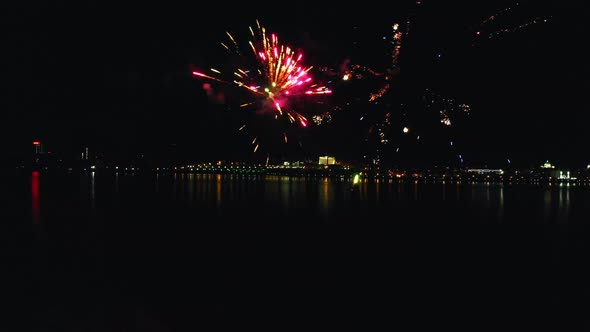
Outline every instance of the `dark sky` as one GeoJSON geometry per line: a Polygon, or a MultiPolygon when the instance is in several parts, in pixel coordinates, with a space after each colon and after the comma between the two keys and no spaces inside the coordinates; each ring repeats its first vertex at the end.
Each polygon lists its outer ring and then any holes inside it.
{"type": "MultiPolygon", "coordinates": [[[[467,2],[426,0],[416,9],[414,1],[391,3],[392,8],[381,8],[378,1],[365,7],[300,2],[290,10],[268,7],[193,2],[147,2],[61,1],[31,2],[2,8],[4,82],[0,101],[3,111],[3,150],[7,159],[29,154],[31,140],[41,139],[47,148],[68,156],[86,145],[108,153],[160,153],[173,150],[195,159],[243,157],[248,154],[231,124],[231,114],[211,105],[201,87],[202,83],[190,76],[190,69],[216,65],[220,58],[220,45],[226,31],[243,32],[258,19],[284,40],[305,50],[306,60],[316,67],[329,66],[337,68],[345,60],[377,68],[386,63],[382,37],[387,34],[392,23],[412,18],[411,33],[403,47],[398,90],[417,94],[427,87],[470,105],[473,110],[469,120],[454,129],[467,159],[475,163],[500,163],[507,158],[533,164],[549,159],[576,166],[590,162],[587,146],[590,137],[586,128],[589,117],[586,99],[588,67],[583,35],[585,27],[581,1],[520,2],[519,10],[503,16],[483,29],[478,27],[482,19],[516,2],[502,1],[467,2]],[[476,31],[482,30],[482,36],[501,27],[514,27],[535,17],[549,17],[549,22],[535,25],[472,45],[476,31]],[[363,48],[352,46],[357,37],[363,48]]],[[[361,125],[330,130],[330,141],[357,139],[363,135],[361,125]]],[[[315,138],[318,147],[327,136],[319,132],[315,138]]],[[[334,147],[329,152],[342,153],[347,150],[334,147]]]]}

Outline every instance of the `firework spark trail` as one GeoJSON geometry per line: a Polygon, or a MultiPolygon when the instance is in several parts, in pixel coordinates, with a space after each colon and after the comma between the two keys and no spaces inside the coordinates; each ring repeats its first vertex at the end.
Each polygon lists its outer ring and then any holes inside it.
{"type": "Polygon", "coordinates": [[[391,26],[392,29],[390,38],[391,50],[391,60],[390,67],[383,72],[378,72],[367,66],[355,65],[349,67],[342,77],[342,81],[347,81],[353,78],[358,79],[364,79],[368,74],[374,77],[382,78],[384,82],[378,90],[369,94],[368,100],[371,102],[377,102],[377,100],[381,98],[389,91],[391,86],[390,82],[392,77],[399,71],[400,67],[399,63],[402,44],[402,38],[403,34],[398,23],[396,23],[391,26]]]}
{"type": "Polygon", "coordinates": [[[392,45],[391,58],[392,56],[391,64],[390,73],[385,76],[385,82],[381,88],[376,92],[370,94],[369,101],[373,102],[380,98],[389,91],[391,86],[389,82],[394,72],[397,72],[400,68],[399,62],[401,49],[402,45],[402,33],[399,29],[399,24],[395,23],[392,27],[391,43],[392,45]]]}
{"type": "Polygon", "coordinates": [[[488,39],[495,38],[505,34],[517,32],[517,31],[525,29],[535,24],[542,23],[547,23],[549,18],[535,17],[521,23],[521,24],[507,28],[501,28],[495,31],[488,33],[487,36],[488,39]]]}
{"type": "MultiPolygon", "coordinates": [[[[264,111],[269,109],[268,105],[273,105],[270,109],[274,114],[276,119],[283,116],[291,123],[296,123],[303,128],[308,126],[307,118],[292,108],[288,101],[293,97],[298,96],[331,94],[332,90],[326,86],[315,83],[310,73],[313,66],[302,66],[303,54],[296,51],[291,47],[280,43],[279,38],[276,34],[270,32],[256,20],[256,29],[249,27],[249,34],[252,39],[248,41],[247,46],[251,51],[254,57],[245,62],[253,62],[255,68],[237,67],[224,74],[219,70],[212,68],[207,72],[193,71],[193,75],[200,78],[237,86],[248,91],[253,99],[241,103],[239,107],[258,107],[257,111],[264,111]]],[[[230,32],[225,32],[229,42],[220,42],[224,49],[231,53],[244,57],[246,53],[242,52],[236,39],[230,32]]],[[[287,143],[287,136],[285,132],[282,139],[287,143]]],[[[254,151],[258,149],[260,143],[256,143],[254,151]]],[[[239,131],[245,129],[244,124],[239,131]]]]}
{"type": "Polygon", "coordinates": [[[399,25],[400,24],[396,23],[392,26],[392,31],[391,44],[393,45],[392,58],[392,67],[394,68],[398,68],[399,66],[399,58],[402,45],[402,33],[399,29],[399,25]]]}
{"type": "Polygon", "coordinates": [[[195,76],[201,77],[209,79],[220,82],[224,82],[223,80],[207,75],[206,74],[195,71],[194,71],[191,73],[195,76]]]}
{"type": "Polygon", "coordinates": [[[497,38],[506,34],[513,33],[530,27],[536,24],[540,24],[549,22],[552,16],[542,16],[526,14],[523,11],[527,10],[517,2],[512,5],[504,8],[489,16],[482,20],[476,29],[475,34],[477,38],[485,37],[488,39],[497,38]],[[525,14],[527,18],[523,20],[521,19],[519,24],[509,24],[506,20],[512,16],[517,16],[515,13],[517,9],[521,10],[521,15],[525,14]]]}
{"type": "Polygon", "coordinates": [[[480,24],[480,28],[492,22],[500,17],[500,18],[505,15],[511,12],[514,8],[519,6],[518,2],[512,6],[506,7],[499,10],[497,12],[482,20],[480,24]]]}

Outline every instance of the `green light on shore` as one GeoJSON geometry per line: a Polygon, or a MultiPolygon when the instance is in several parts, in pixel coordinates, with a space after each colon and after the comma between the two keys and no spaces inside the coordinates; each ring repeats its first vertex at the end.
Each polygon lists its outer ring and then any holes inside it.
{"type": "Polygon", "coordinates": [[[358,184],[359,182],[359,174],[355,174],[353,178],[353,184],[358,184]]]}

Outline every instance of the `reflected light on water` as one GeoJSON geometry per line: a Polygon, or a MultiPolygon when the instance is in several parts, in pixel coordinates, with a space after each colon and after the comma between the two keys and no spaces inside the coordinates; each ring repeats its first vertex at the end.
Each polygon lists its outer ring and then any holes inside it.
{"type": "Polygon", "coordinates": [[[329,180],[326,176],[326,178],[324,178],[323,189],[323,195],[321,199],[322,203],[322,207],[327,210],[329,207],[329,180]]]}
{"type": "Polygon", "coordinates": [[[545,191],[544,196],[544,202],[543,207],[544,205],[544,210],[543,217],[546,222],[550,221],[552,217],[552,189],[550,185],[545,191]]]}
{"type": "Polygon", "coordinates": [[[501,223],[504,218],[504,184],[499,184],[498,189],[498,198],[497,196],[498,201],[497,216],[497,221],[501,223]]]}
{"type": "Polygon", "coordinates": [[[95,192],[95,172],[93,171],[91,172],[90,185],[90,190],[91,204],[92,212],[94,212],[96,207],[95,200],[96,195],[95,192]]]}
{"type": "Polygon", "coordinates": [[[155,182],[155,192],[158,193],[159,191],[159,180],[160,174],[158,173],[156,173],[155,182]]]}
{"type": "Polygon", "coordinates": [[[376,179],[375,184],[375,195],[377,200],[381,199],[380,198],[380,180],[378,179],[376,179]]]}
{"type": "Polygon", "coordinates": [[[216,200],[217,208],[221,208],[222,192],[222,178],[221,174],[217,174],[216,177],[216,200]]]}
{"type": "Polygon", "coordinates": [[[281,180],[279,183],[280,187],[281,201],[283,202],[283,206],[285,210],[288,210],[290,206],[290,202],[294,199],[295,199],[292,194],[292,188],[293,186],[291,182],[293,178],[286,176],[282,177],[281,176],[281,180]]]}
{"type": "Polygon", "coordinates": [[[326,176],[320,184],[321,188],[318,198],[319,200],[318,204],[321,209],[322,213],[324,217],[329,217],[331,211],[332,205],[332,195],[333,185],[332,180],[327,177],[326,176]]]}
{"type": "Polygon", "coordinates": [[[187,198],[190,202],[191,201],[194,199],[194,189],[196,185],[195,181],[195,177],[193,173],[189,173],[187,176],[186,183],[185,181],[186,188],[187,198]]]}
{"type": "Polygon", "coordinates": [[[34,225],[40,223],[40,208],[39,185],[39,171],[33,171],[31,175],[31,188],[32,210],[32,217],[34,225]]]}
{"type": "Polygon", "coordinates": [[[335,220],[334,216],[349,218],[354,214],[363,215],[367,214],[396,216],[404,213],[429,212],[424,206],[454,215],[459,211],[475,221],[502,223],[517,216],[525,220],[534,217],[544,223],[569,223],[570,216],[578,210],[588,195],[586,188],[564,184],[537,186],[500,184],[488,182],[472,183],[447,181],[434,183],[422,183],[416,180],[391,182],[385,179],[360,179],[354,190],[350,190],[354,182],[353,178],[335,178],[327,177],[311,178],[265,175],[205,174],[158,174],[153,177],[142,177],[121,173],[104,173],[92,171],[82,175],[54,178],[49,174],[38,172],[28,173],[30,182],[22,183],[28,187],[26,195],[32,200],[30,204],[32,223],[50,220],[43,213],[56,210],[51,208],[60,195],[70,200],[68,195],[76,193],[76,185],[80,186],[80,198],[87,212],[97,213],[106,206],[123,206],[126,201],[134,202],[139,199],[148,199],[155,204],[175,204],[179,200],[204,212],[208,207],[215,216],[242,216],[244,212],[255,211],[266,216],[291,217],[300,216],[304,219],[315,214],[323,219],[335,220]],[[41,211],[40,202],[40,183],[43,179],[43,193],[48,200],[43,206],[51,209],[41,211]]]}
{"type": "Polygon", "coordinates": [[[565,184],[561,183],[559,189],[559,197],[558,204],[559,208],[558,210],[558,214],[556,218],[557,222],[566,222],[569,214],[570,204],[570,183],[565,184]]]}

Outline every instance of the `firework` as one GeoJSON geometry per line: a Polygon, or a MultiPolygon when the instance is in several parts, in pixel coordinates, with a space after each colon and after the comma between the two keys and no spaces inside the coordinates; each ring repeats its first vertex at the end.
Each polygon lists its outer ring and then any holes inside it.
{"type": "Polygon", "coordinates": [[[503,8],[495,13],[483,19],[475,29],[475,40],[472,46],[475,46],[475,41],[480,40],[498,38],[508,34],[517,32],[529,28],[534,25],[547,23],[551,21],[552,17],[549,15],[531,15],[529,12],[533,10],[533,8],[522,6],[517,2],[510,6],[503,8]]]}
{"type": "Polygon", "coordinates": [[[332,120],[332,114],[329,112],[324,112],[324,113],[316,115],[315,114],[312,118],[313,122],[317,125],[321,125],[324,123],[330,123],[332,120]]]}
{"type": "Polygon", "coordinates": [[[368,77],[377,78],[383,81],[380,85],[379,89],[373,92],[369,93],[369,102],[376,102],[386,94],[390,90],[391,86],[390,82],[393,76],[399,72],[400,66],[399,62],[402,45],[402,38],[403,34],[400,30],[400,25],[396,23],[391,26],[390,45],[391,43],[391,61],[390,66],[381,72],[366,66],[356,64],[348,67],[342,77],[342,81],[348,81],[353,79],[353,78],[358,80],[368,78],[368,77]]]}
{"type": "Polygon", "coordinates": [[[402,44],[402,33],[399,29],[399,25],[400,24],[396,23],[392,26],[392,34],[391,39],[392,49],[392,67],[394,68],[398,68],[399,66],[399,57],[402,44]]]}
{"type": "Polygon", "coordinates": [[[439,113],[440,117],[440,121],[443,125],[450,126],[453,122],[451,118],[459,116],[459,114],[465,114],[469,115],[471,111],[470,106],[464,103],[459,103],[451,98],[445,97],[440,95],[436,93],[431,89],[426,88],[423,97],[425,107],[429,110],[433,110],[439,113]]]}
{"type": "MultiPolygon", "coordinates": [[[[247,99],[239,104],[241,108],[253,109],[258,113],[270,114],[275,119],[286,119],[288,123],[302,127],[307,127],[309,122],[307,117],[295,110],[292,104],[296,104],[295,99],[311,95],[320,95],[331,94],[332,90],[326,86],[316,83],[310,74],[312,66],[303,66],[303,54],[289,46],[281,43],[277,34],[269,33],[266,28],[256,21],[255,29],[249,26],[250,40],[246,43],[248,52],[243,50],[230,32],[225,32],[229,42],[221,42],[222,47],[227,51],[242,58],[240,63],[226,72],[211,67],[208,71],[192,71],[193,75],[198,78],[230,85],[236,88],[246,91],[247,99]]],[[[259,139],[255,137],[252,142],[253,150],[258,151],[260,144],[259,139]]],[[[281,132],[282,141],[288,142],[286,132],[281,132]]],[[[248,125],[241,125],[240,130],[241,132],[248,125]]]]}

